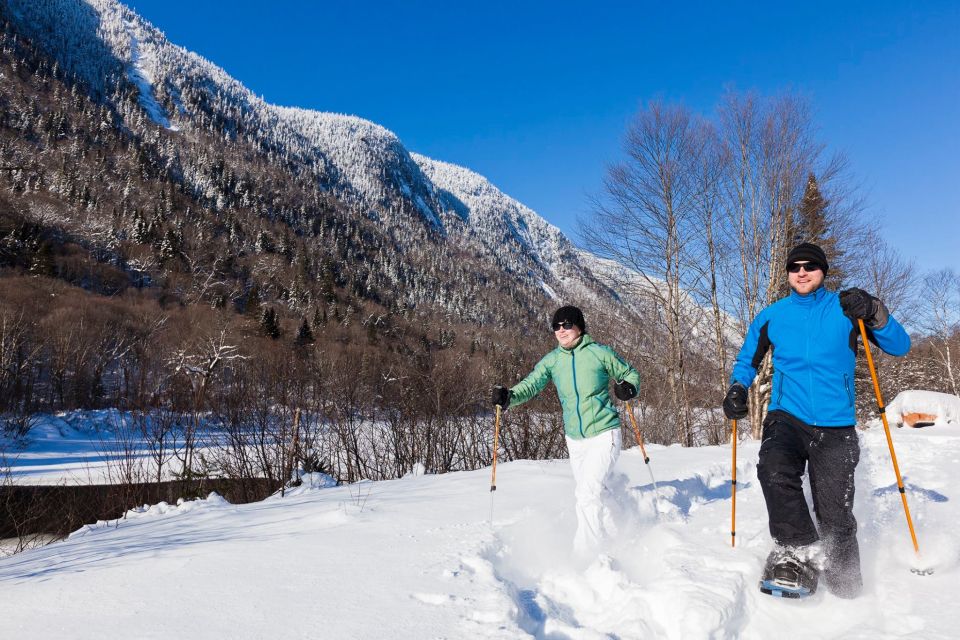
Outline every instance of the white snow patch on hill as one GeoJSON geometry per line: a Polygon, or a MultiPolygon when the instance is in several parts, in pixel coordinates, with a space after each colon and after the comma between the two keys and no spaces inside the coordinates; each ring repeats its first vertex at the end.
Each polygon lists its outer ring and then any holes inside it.
{"type": "Polygon", "coordinates": [[[153,121],[169,130],[175,131],[179,129],[172,125],[163,107],[159,104],[154,95],[153,82],[152,60],[141,52],[138,41],[129,22],[125,22],[126,31],[130,39],[131,62],[128,68],[128,77],[137,87],[139,91],[138,102],[153,121]]]}

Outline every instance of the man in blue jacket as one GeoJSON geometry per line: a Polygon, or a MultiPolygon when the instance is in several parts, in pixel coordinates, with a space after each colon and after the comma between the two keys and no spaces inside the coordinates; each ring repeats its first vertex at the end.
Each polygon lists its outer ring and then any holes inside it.
{"type": "Polygon", "coordinates": [[[841,597],[856,597],[862,588],[856,521],[853,514],[855,468],[859,459],[859,444],[855,426],[854,374],[859,332],[857,319],[863,319],[869,339],[890,355],[905,355],[911,346],[909,336],[880,300],[855,287],[837,294],[822,287],[829,266],[822,248],[806,242],[790,250],[786,265],[791,294],[762,310],[751,324],[731,375],[731,386],[722,405],[727,418],[738,419],[747,416],[747,392],[768,349],[773,349],[773,378],[768,413],[764,423],[757,472],[767,506],[770,531],[776,545],[767,562],[760,588],[766,592],[797,597],[814,592],[821,568],[829,591],[841,597]],[[806,466],[819,530],[814,525],[802,490],[802,477],[806,466]]]}

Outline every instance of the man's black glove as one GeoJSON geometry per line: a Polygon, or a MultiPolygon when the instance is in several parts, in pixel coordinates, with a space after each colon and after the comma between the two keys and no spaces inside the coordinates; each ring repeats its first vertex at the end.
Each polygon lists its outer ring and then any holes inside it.
{"type": "Polygon", "coordinates": [[[737,382],[730,387],[725,397],[722,405],[724,413],[728,419],[740,419],[746,417],[748,413],[747,401],[748,395],[747,389],[741,383],[737,382]]]}
{"type": "Polygon", "coordinates": [[[617,398],[622,401],[629,401],[637,395],[637,390],[631,383],[625,380],[614,383],[614,393],[617,398]]]}
{"type": "Polygon", "coordinates": [[[852,320],[863,319],[866,326],[875,329],[882,329],[886,324],[889,317],[889,312],[883,303],[877,298],[858,288],[850,288],[839,293],[839,301],[844,314],[852,320]]]}
{"type": "Polygon", "coordinates": [[[503,408],[508,407],[512,396],[512,391],[500,385],[495,385],[492,390],[492,404],[501,406],[503,408]]]}

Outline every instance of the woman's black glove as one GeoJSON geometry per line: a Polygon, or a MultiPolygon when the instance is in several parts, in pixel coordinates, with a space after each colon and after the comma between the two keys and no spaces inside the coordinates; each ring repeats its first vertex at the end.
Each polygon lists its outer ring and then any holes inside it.
{"type": "Polygon", "coordinates": [[[839,301],[844,314],[852,320],[862,319],[865,325],[873,329],[882,329],[886,324],[889,317],[889,312],[883,303],[877,298],[858,288],[850,288],[839,293],[839,301]]]}
{"type": "Polygon", "coordinates": [[[637,395],[637,390],[631,383],[625,380],[614,383],[614,393],[617,398],[622,401],[628,401],[637,395]]]}
{"type": "Polygon", "coordinates": [[[722,405],[724,413],[728,419],[740,419],[746,417],[748,413],[747,399],[748,395],[747,389],[740,383],[736,381],[729,389],[725,397],[722,405]]]}
{"type": "Polygon", "coordinates": [[[492,390],[492,404],[501,406],[503,408],[508,407],[512,396],[512,391],[500,385],[495,385],[492,390]]]}

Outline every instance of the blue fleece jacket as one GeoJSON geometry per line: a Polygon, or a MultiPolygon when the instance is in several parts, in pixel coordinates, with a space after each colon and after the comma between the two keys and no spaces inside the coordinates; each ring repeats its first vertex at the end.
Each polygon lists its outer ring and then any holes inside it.
{"type": "MultiPolygon", "coordinates": [[[[858,326],[843,314],[837,294],[822,287],[808,295],[801,295],[795,292],[762,310],[751,324],[733,370],[730,383],[738,382],[749,388],[768,349],[773,348],[773,387],[768,410],[784,411],[812,426],[835,427],[855,425],[854,371],[859,332],[858,326]]],[[[910,337],[891,315],[884,327],[877,329],[867,329],[869,339],[884,351],[895,356],[905,355],[910,347],[910,337]]]]}

